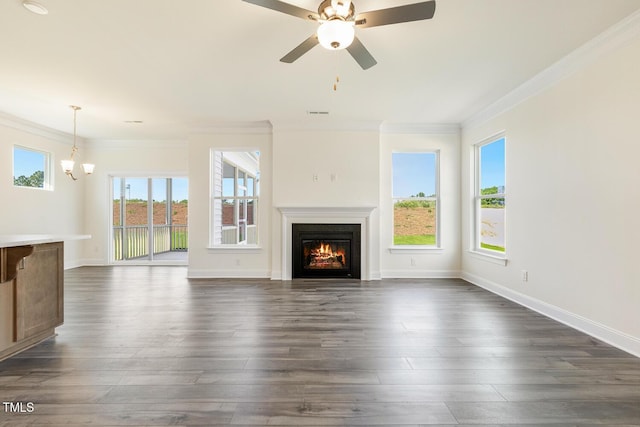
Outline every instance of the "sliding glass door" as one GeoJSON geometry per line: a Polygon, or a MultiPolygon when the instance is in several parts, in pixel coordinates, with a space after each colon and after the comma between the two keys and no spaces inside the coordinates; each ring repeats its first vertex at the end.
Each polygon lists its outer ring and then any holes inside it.
{"type": "Polygon", "coordinates": [[[177,177],[152,178],[148,177],[124,177],[112,176],[112,207],[112,257],[114,262],[120,261],[146,263],[153,262],[186,263],[188,247],[188,219],[187,178],[177,177]]]}

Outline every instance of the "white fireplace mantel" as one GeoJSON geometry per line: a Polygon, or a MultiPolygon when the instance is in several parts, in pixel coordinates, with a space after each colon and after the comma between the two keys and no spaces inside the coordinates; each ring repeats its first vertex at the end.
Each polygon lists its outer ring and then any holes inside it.
{"type": "Polygon", "coordinates": [[[282,280],[291,280],[292,276],[292,224],[328,223],[333,224],[361,224],[361,280],[372,280],[371,261],[372,257],[371,236],[371,224],[370,217],[375,207],[278,207],[282,217],[282,239],[281,244],[282,280]]]}

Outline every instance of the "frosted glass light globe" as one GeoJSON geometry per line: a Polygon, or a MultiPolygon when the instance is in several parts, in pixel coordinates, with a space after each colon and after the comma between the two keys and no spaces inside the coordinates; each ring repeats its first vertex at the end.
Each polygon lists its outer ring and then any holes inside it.
{"type": "Polygon", "coordinates": [[[353,23],[338,19],[335,19],[322,23],[319,27],[317,31],[318,40],[321,45],[327,49],[332,50],[337,50],[346,48],[353,42],[355,35],[355,31],[353,23]]]}

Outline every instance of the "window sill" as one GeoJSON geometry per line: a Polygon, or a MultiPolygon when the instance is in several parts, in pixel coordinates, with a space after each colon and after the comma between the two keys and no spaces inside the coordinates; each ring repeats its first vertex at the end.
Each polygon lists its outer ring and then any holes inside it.
{"type": "Polygon", "coordinates": [[[14,184],[13,187],[16,188],[26,189],[30,190],[43,191],[53,191],[53,186],[49,185],[45,185],[44,187],[37,187],[22,185],[18,185],[14,184]]]}
{"type": "Polygon", "coordinates": [[[473,250],[467,252],[474,258],[478,259],[495,264],[503,266],[506,266],[508,261],[506,257],[503,257],[484,252],[473,250]]]}
{"type": "Polygon", "coordinates": [[[394,254],[411,253],[436,254],[442,253],[445,251],[441,247],[431,246],[409,245],[404,246],[392,246],[388,248],[389,252],[394,254]]]}
{"type": "Polygon", "coordinates": [[[219,246],[211,246],[206,249],[211,252],[224,253],[254,253],[261,252],[263,248],[257,245],[223,245],[219,246]]]}

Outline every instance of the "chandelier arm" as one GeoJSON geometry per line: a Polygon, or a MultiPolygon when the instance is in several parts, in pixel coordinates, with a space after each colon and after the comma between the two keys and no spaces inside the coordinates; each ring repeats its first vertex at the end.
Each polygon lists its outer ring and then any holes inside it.
{"type": "MultiPolygon", "coordinates": [[[[65,174],[71,178],[72,180],[76,181],[77,179],[73,174],[74,163],[74,159],[75,155],[78,150],[77,143],[77,111],[82,108],[78,106],[70,105],[70,107],[74,110],[73,133],[73,145],[71,151],[70,158],[67,160],[62,160],[61,163],[62,168],[65,174]]],[[[83,168],[86,174],[92,174],[94,169],[94,164],[83,164],[83,168]]]]}

